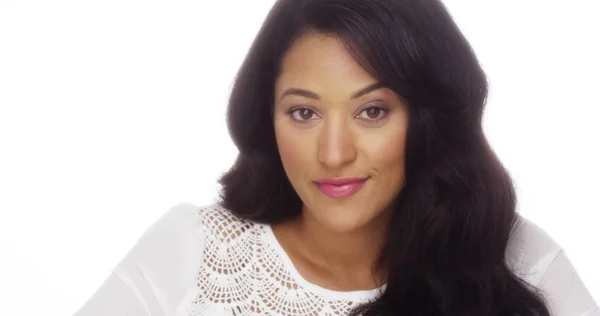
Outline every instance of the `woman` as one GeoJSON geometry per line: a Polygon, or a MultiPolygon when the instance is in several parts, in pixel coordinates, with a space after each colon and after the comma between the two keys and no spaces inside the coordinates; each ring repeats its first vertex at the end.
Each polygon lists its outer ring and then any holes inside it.
{"type": "Polygon", "coordinates": [[[203,208],[184,203],[175,207],[146,232],[105,283],[76,315],[380,315],[600,315],[598,308],[559,245],[537,227],[515,213],[515,194],[511,179],[487,143],[480,123],[487,94],[486,78],[469,45],[439,0],[279,0],[268,16],[238,74],[229,103],[228,127],[240,153],[234,166],[222,178],[222,202],[203,208]]]}

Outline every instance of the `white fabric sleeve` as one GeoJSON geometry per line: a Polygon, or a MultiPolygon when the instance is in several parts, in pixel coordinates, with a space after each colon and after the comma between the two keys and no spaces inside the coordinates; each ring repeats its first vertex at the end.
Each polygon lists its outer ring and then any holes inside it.
{"type": "Polygon", "coordinates": [[[586,288],[583,282],[563,250],[560,250],[545,271],[538,286],[544,293],[550,309],[552,316],[600,316],[600,310],[592,297],[586,288]]]}
{"type": "Polygon", "coordinates": [[[191,204],[183,203],[173,207],[148,229],[144,233],[132,248],[113,270],[113,272],[90,299],[76,312],[75,316],[99,316],[112,315],[135,316],[172,316],[180,303],[196,286],[197,270],[201,261],[203,232],[199,208],[191,204]]]}
{"type": "Polygon", "coordinates": [[[508,261],[514,272],[528,283],[541,290],[543,296],[547,303],[551,316],[600,316],[600,312],[597,306],[574,267],[566,255],[562,247],[543,229],[523,216],[519,215],[509,245],[507,253],[508,261]]]}
{"type": "Polygon", "coordinates": [[[80,310],[74,315],[79,316],[97,316],[104,315],[127,316],[147,316],[149,315],[145,308],[143,303],[130,286],[125,283],[121,278],[112,273],[107,280],[103,284],[80,310]]]}

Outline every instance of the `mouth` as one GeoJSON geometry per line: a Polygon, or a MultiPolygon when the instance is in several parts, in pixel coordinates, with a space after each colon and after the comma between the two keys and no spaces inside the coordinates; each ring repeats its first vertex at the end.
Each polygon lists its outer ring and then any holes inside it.
{"type": "Polygon", "coordinates": [[[315,183],[320,192],[324,194],[329,197],[336,198],[347,197],[352,195],[358,192],[362,188],[369,177],[364,178],[346,178],[324,179],[318,179],[315,183]]]}

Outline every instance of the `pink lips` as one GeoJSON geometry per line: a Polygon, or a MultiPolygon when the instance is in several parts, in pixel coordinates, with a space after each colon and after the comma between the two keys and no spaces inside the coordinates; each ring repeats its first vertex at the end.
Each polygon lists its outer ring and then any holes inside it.
{"type": "Polygon", "coordinates": [[[315,181],[318,188],[322,193],[330,197],[347,197],[353,195],[361,189],[368,178],[338,178],[334,179],[322,179],[315,181]]]}

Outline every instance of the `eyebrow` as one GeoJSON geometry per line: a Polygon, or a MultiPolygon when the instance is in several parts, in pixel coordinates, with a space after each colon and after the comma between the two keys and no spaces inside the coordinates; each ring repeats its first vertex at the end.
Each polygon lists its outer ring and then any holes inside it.
{"type": "MultiPolygon", "coordinates": [[[[281,96],[280,100],[284,98],[285,96],[290,95],[296,95],[314,99],[319,100],[321,99],[319,94],[309,90],[294,88],[289,88],[281,96]]],[[[376,82],[354,93],[351,97],[352,100],[356,99],[369,93],[375,90],[385,87],[384,83],[376,82]]]]}

